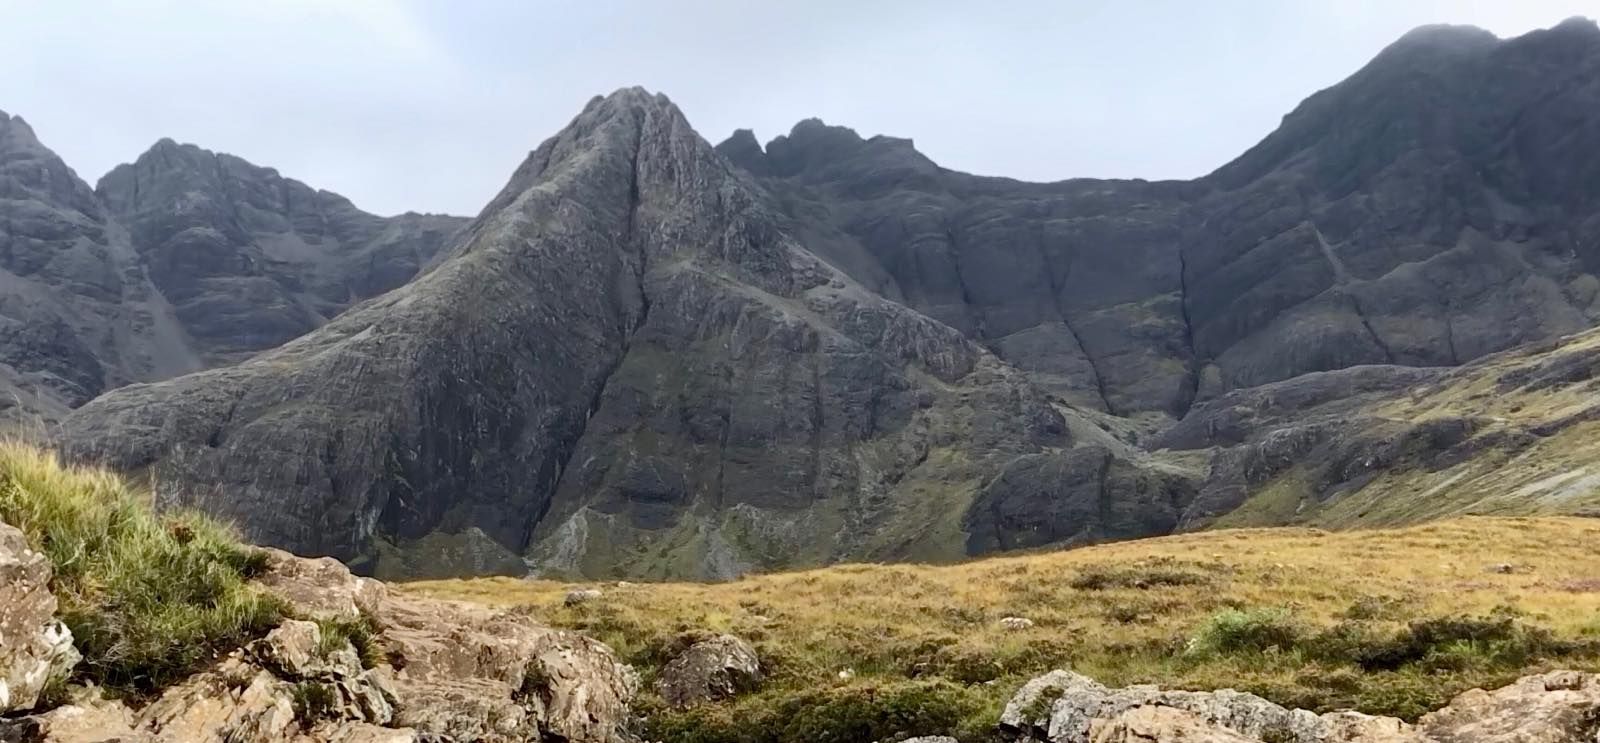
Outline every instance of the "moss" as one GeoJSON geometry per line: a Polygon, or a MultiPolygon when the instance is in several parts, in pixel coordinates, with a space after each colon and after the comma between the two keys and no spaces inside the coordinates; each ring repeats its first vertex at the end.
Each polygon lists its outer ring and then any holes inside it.
{"type": "Polygon", "coordinates": [[[177,512],[159,516],[146,507],[146,498],[113,474],[98,470],[62,467],[53,455],[17,442],[0,443],[0,519],[21,529],[31,545],[49,558],[55,571],[51,586],[59,601],[59,616],[68,625],[84,658],[73,678],[95,682],[113,691],[142,694],[160,688],[222,654],[266,633],[284,613],[280,602],[249,585],[247,579],[261,570],[265,558],[259,551],[240,543],[230,531],[197,513],[177,512]]]}
{"type": "Polygon", "coordinates": [[[1048,686],[1043,689],[1020,711],[1023,718],[1027,720],[1040,720],[1047,719],[1050,715],[1055,702],[1059,700],[1064,693],[1064,689],[1054,686],[1048,686]]]}

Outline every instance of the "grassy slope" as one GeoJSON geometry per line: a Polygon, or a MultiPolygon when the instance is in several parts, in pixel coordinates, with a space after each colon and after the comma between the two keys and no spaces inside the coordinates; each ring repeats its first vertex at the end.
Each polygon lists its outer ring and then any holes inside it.
{"type": "MultiPolygon", "coordinates": [[[[1512,455],[1493,447],[1456,465],[1433,472],[1423,468],[1394,468],[1346,497],[1322,505],[1305,498],[1300,470],[1292,470],[1260,488],[1247,504],[1216,522],[1220,528],[1294,524],[1331,528],[1402,525],[1462,515],[1552,515],[1600,513],[1600,421],[1574,423],[1512,455]]],[[[1600,383],[1580,373],[1569,382],[1538,389],[1500,387],[1505,374],[1600,352],[1600,329],[1576,335],[1553,348],[1511,351],[1476,361],[1444,383],[1411,391],[1374,406],[1371,413],[1393,421],[1421,422],[1437,418],[1468,416],[1492,421],[1477,436],[1487,438],[1508,430],[1530,429],[1595,409],[1600,403],[1600,383]]]]}
{"type": "Polygon", "coordinates": [[[73,681],[92,681],[116,691],[138,694],[153,691],[272,628],[282,613],[279,603],[248,585],[247,578],[262,565],[260,552],[238,542],[231,532],[205,517],[187,513],[156,515],[147,506],[147,497],[117,476],[99,469],[61,467],[54,455],[24,444],[0,440],[0,520],[22,530],[31,546],[49,557],[55,570],[50,587],[58,600],[58,614],[71,630],[84,659],[74,671],[73,681]]]}
{"type": "Polygon", "coordinates": [[[803,572],[755,576],[724,584],[663,583],[609,586],[597,602],[563,607],[568,584],[499,578],[411,583],[404,590],[440,597],[520,607],[555,625],[585,630],[615,647],[650,676],[685,631],[730,631],[755,641],[774,677],[761,696],[684,718],[665,714],[656,733],[669,740],[783,740],[785,735],[744,731],[741,724],[783,730],[779,708],[824,705],[858,693],[881,700],[897,694],[943,689],[965,730],[980,730],[1021,681],[1051,667],[1071,667],[1111,684],[1150,682],[1189,688],[1244,687],[1284,703],[1327,708],[1348,706],[1413,716],[1466,688],[1508,680],[1529,669],[1552,665],[1600,668],[1588,638],[1600,632],[1600,521],[1579,518],[1469,518],[1404,529],[1330,533],[1306,529],[1219,531],[939,566],[846,565],[803,572]],[[1529,649],[1514,638],[1485,636],[1483,642],[1447,640],[1426,651],[1430,658],[1380,670],[1360,666],[1358,650],[1310,640],[1322,628],[1360,629],[1378,646],[1418,619],[1460,616],[1512,617],[1517,627],[1548,627],[1556,644],[1529,649]],[[1282,609],[1273,621],[1293,626],[1307,641],[1277,648],[1235,643],[1221,652],[1193,652],[1187,645],[1230,609],[1282,609]],[[1007,632],[997,621],[1012,614],[1034,620],[1032,629],[1007,632]],[[1490,572],[1486,564],[1516,565],[1511,574],[1490,572]],[[848,667],[857,677],[845,682],[837,674],[848,667]]]}

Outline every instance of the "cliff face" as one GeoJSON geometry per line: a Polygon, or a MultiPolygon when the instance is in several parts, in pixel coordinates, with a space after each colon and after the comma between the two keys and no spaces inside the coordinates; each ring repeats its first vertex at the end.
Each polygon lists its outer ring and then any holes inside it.
{"type": "Polygon", "coordinates": [[[1600,32],[1592,22],[1578,20],[1505,42],[1475,28],[1423,28],[1402,38],[1351,78],[1308,99],[1259,145],[1209,176],[1188,183],[1078,180],[1043,185],[971,176],[939,168],[902,139],[860,137],[848,129],[806,121],[762,150],[747,131],[718,147],[783,197],[788,213],[820,235],[819,252],[866,285],[957,328],[1073,402],[1122,414],[1156,410],[1181,416],[1196,399],[1307,373],[1367,363],[1449,366],[1521,343],[1579,330],[1593,322],[1600,223],[1594,148],[1600,136],[1600,32]]]}
{"type": "Polygon", "coordinates": [[[261,349],[273,347],[317,327],[355,301],[382,293],[409,280],[444,246],[465,221],[454,217],[408,214],[386,219],[360,211],[340,195],[317,190],[235,157],[163,140],[131,164],[119,166],[101,180],[95,192],[112,215],[128,229],[132,245],[202,355],[210,362],[238,361],[261,349]]]}
{"type": "Polygon", "coordinates": [[[1214,523],[1290,477],[1313,477],[1316,500],[1367,487],[1388,467],[1435,466],[1499,446],[1457,448],[1485,428],[1391,418],[1388,406],[1445,367],[1589,327],[1600,310],[1600,29],[1578,20],[1505,42],[1470,28],[1424,28],[1401,39],[1348,80],[1308,99],[1255,149],[1195,182],[1076,180],[1037,185],[945,171],[902,140],[806,121],[762,148],[747,130],[712,149],[667,99],[631,88],[597,100],[524,162],[504,190],[429,263],[453,221],[413,216],[384,221],[243,161],[165,142],[102,181],[97,196],[75,187],[55,201],[83,201],[105,224],[128,226],[124,252],[163,300],[198,364],[228,360],[294,338],[239,365],[111,391],[70,414],[59,433],[73,455],[154,473],[162,503],[199,506],[238,521],[252,538],[393,576],[496,572],[721,577],[753,569],[857,559],[951,559],[968,553],[1138,537],[1214,523]],[[423,275],[325,322],[353,299],[389,287],[425,264],[423,275]]]}

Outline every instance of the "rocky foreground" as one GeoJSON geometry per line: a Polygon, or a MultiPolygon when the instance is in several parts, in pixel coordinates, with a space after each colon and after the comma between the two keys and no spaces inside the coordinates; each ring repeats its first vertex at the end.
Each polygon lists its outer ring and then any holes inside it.
{"type": "Polygon", "coordinates": [[[95,689],[73,688],[68,703],[37,711],[51,678],[60,678],[78,659],[69,630],[53,617],[57,604],[47,587],[52,570],[43,556],[26,548],[17,529],[0,523],[0,714],[0,739],[8,742],[247,743],[278,741],[368,743],[559,740],[605,742],[631,739],[626,730],[637,677],[605,645],[573,633],[554,630],[513,613],[400,595],[379,582],[357,577],[333,559],[310,560],[273,550],[259,585],[284,600],[294,615],[263,638],[218,660],[215,665],[139,704],[103,698],[95,689]],[[348,639],[325,636],[318,622],[363,620],[375,627],[376,663],[363,659],[348,639]]]}
{"type": "MultiPolygon", "coordinates": [[[[632,703],[639,676],[601,642],[539,624],[524,613],[406,595],[374,580],[355,577],[341,563],[272,551],[257,584],[285,602],[292,616],[263,637],[146,700],[111,700],[92,688],[55,686],[79,660],[71,633],[57,618],[49,561],[27,547],[19,531],[0,523],[0,740],[33,743],[223,743],[280,741],[358,743],[552,740],[601,743],[639,740],[632,703]],[[325,628],[356,620],[373,629],[361,646],[325,628]]],[[[1070,671],[1056,670],[1024,684],[1006,707],[992,739],[1036,743],[1346,743],[1593,742],[1600,731],[1600,676],[1568,671],[1529,676],[1496,691],[1468,691],[1416,723],[1346,711],[1321,714],[1282,707],[1257,696],[1225,689],[1213,692],[1167,691],[1150,685],[1113,689],[1070,671]]],[[[675,706],[707,704],[747,691],[761,679],[760,661],[741,641],[725,635],[684,649],[656,681],[662,697],[675,706]]]]}

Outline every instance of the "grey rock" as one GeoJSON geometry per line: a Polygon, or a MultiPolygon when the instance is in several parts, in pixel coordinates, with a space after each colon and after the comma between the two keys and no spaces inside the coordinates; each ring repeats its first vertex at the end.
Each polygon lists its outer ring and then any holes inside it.
{"type": "Polygon", "coordinates": [[[597,589],[579,589],[569,591],[564,598],[563,603],[567,606],[575,606],[593,601],[602,597],[602,592],[597,589]]]}
{"type": "Polygon", "coordinates": [[[411,214],[385,219],[361,212],[337,195],[318,191],[238,159],[164,141],[134,164],[115,168],[94,191],[41,143],[25,121],[0,113],[0,423],[51,422],[102,392],[134,382],[159,380],[237,359],[300,334],[353,303],[404,283],[446,245],[465,219],[411,214]]]}
{"type": "Polygon", "coordinates": [[[235,361],[303,334],[353,303],[404,284],[445,247],[466,219],[412,213],[386,219],[363,212],[339,195],[315,189],[239,158],[163,139],[132,163],[118,166],[100,180],[95,193],[129,233],[134,248],[201,353],[212,363],[235,361]]]}
{"type": "Polygon", "coordinates": [[[1069,400],[1114,412],[1163,411],[1181,416],[1196,399],[1305,374],[1363,364],[1446,365],[1587,327],[1596,317],[1593,239],[1600,227],[1590,153],[1599,141],[1600,35],[1592,22],[1579,20],[1503,42],[1476,28],[1409,34],[1347,80],[1306,100],[1269,137],[1233,162],[1193,182],[1075,180],[1039,185],[942,170],[901,138],[861,138],[850,130],[809,119],[759,153],[743,131],[720,149],[775,192],[795,220],[829,221],[827,257],[864,284],[971,335],[1069,400]]]}
{"type": "Polygon", "coordinates": [[[52,570],[49,560],[42,554],[30,549],[22,532],[0,521],[0,637],[5,639],[0,645],[0,714],[32,709],[50,683],[63,680],[81,658],[74,647],[71,631],[55,617],[56,600],[49,587],[52,570]]]}
{"type": "Polygon", "coordinates": [[[755,690],[763,680],[759,656],[749,643],[735,636],[724,634],[694,643],[670,660],[661,671],[656,684],[657,692],[668,705],[681,708],[730,698],[742,692],[755,690]]]}
{"type": "Polygon", "coordinates": [[[1000,731],[1007,739],[1056,743],[1159,743],[1170,741],[1335,743],[1508,743],[1537,740],[1558,743],[1586,743],[1594,738],[1593,719],[1600,706],[1600,685],[1593,674],[1564,671],[1529,676],[1494,691],[1476,689],[1457,696],[1447,707],[1423,716],[1414,726],[1397,719],[1343,711],[1317,715],[1308,711],[1286,709],[1255,696],[1226,689],[1210,692],[1166,691],[1150,685],[1111,689],[1080,675],[1059,669],[1026,683],[1001,714],[1000,731]]]}

